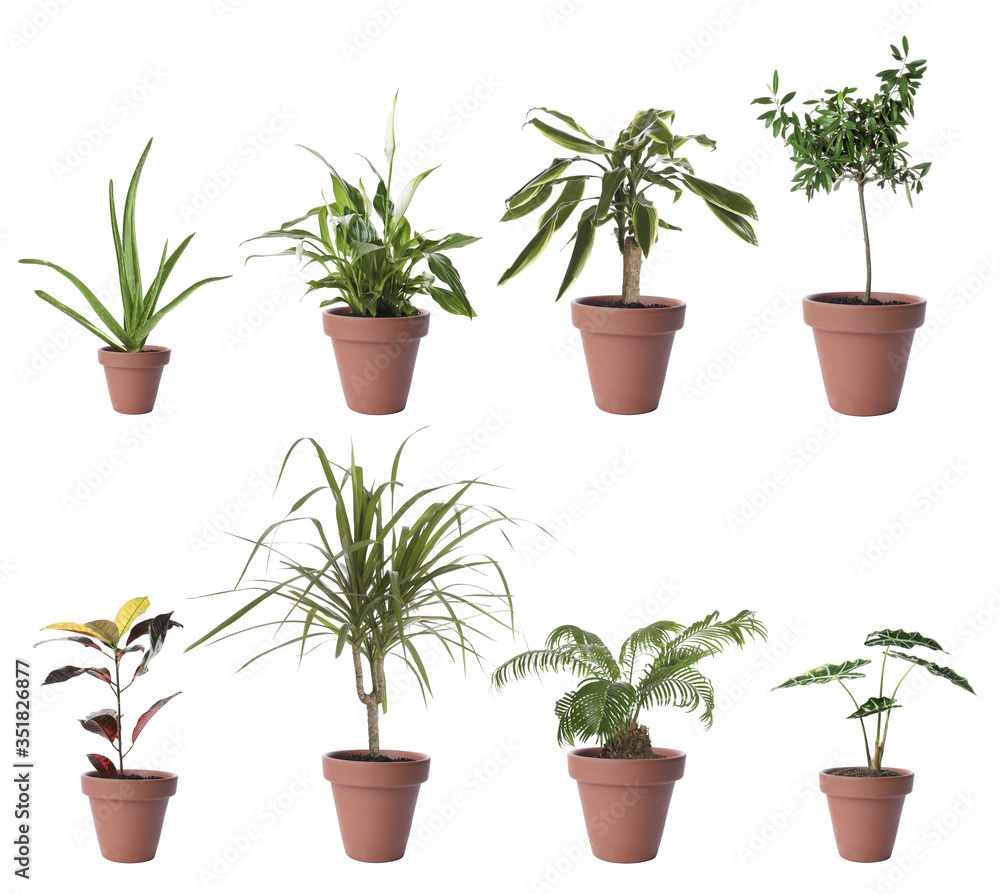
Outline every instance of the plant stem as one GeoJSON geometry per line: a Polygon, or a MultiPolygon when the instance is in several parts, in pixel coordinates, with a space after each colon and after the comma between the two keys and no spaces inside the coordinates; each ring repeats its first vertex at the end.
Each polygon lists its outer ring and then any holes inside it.
{"type": "Polygon", "coordinates": [[[870,244],[865,203],[864,200],[864,189],[865,179],[863,176],[858,179],[858,188],[866,258],[866,286],[865,303],[869,303],[871,299],[871,263],[870,244]]]}
{"type": "MultiPolygon", "coordinates": [[[[888,655],[889,647],[887,646],[883,655],[883,661],[880,676],[879,699],[883,698],[884,692],[884,678],[887,659],[888,655]]],[[[880,712],[877,716],[876,743],[876,760],[878,760],[881,752],[879,745],[881,740],[882,720],[882,715],[880,712]]]]}
{"type": "Polygon", "coordinates": [[[116,700],[118,731],[117,740],[117,749],[119,757],[119,778],[124,777],[124,756],[122,750],[122,722],[121,699],[120,668],[120,657],[117,648],[115,650],[115,684],[114,688],[116,700]]]}
{"type": "MultiPolygon", "coordinates": [[[[872,761],[867,732],[863,718],[858,718],[862,728],[866,753],[866,758],[870,770],[872,767],[872,761]]],[[[856,710],[861,709],[853,695],[842,681],[837,681],[848,694],[855,706],[856,710]]]]}
{"type": "Polygon", "coordinates": [[[368,748],[369,756],[374,758],[379,756],[378,708],[382,701],[384,690],[384,680],[383,663],[381,658],[370,667],[373,687],[370,693],[365,691],[360,647],[353,646],[352,651],[355,673],[357,694],[361,702],[366,706],[368,733],[368,748]]]}
{"type": "Polygon", "coordinates": [[[623,250],[623,270],[622,301],[627,304],[639,304],[640,288],[640,276],[642,257],[642,251],[633,234],[629,234],[625,240],[623,250]]]}

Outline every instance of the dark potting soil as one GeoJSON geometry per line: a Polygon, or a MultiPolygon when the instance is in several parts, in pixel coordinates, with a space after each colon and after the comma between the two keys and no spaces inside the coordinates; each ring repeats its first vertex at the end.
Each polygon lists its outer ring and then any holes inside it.
{"type": "Polygon", "coordinates": [[[867,302],[861,296],[840,296],[832,298],[823,299],[822,303],[827,303],[839,305],[883,306],[901,306],[906,304],[906,302],[895,300],[884,301],[873,298],[867,302]]]}
{"type": "Polygon", "coordinates": [[[119,775],[116,779],[123,780],[147,780],[160,778],[153,776],[145,776],[137,774],[128,774],[123,776],[119,775]]]}
{"type": "Polygon", "coordinates": [[[647,727],[632,721],[626,729],[614,740],[606,744],[595,756],[596,758],[625,760],[632,759],[659,759],[665,756],[654,753],[652,747],[647,727]]]}
{"type": "Polygon", "coordinates": [[[383,754],[373,758],[367,753],[362,754],[348,755],[341,756],[339,759],[364,762],[412,762],[412,759],[403,757],[399,758],[391,758],[383,754]]]}
{"type": "Polygon", "coordinates": [[[670,308],[672,305],[658,304],[647,304],[627,303],[620,299],[604,299],[589,305],[589,306],[605,308],[626,309],[630,310],[639,309],[670,308]]]}
{"type": "Polygon", "coordinates": [[[860,777],[869,778],[896,777],[901,774],[891,770],[882,770],[876,773],[866,768],[845,768],[831,773],[828,775],[847,777],[860,777]]]}

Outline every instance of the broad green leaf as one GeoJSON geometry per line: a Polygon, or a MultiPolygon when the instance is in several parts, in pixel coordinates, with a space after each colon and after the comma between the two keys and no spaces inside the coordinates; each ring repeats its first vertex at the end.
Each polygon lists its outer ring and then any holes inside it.
{"type": "Polygon", "coordinates": [[[874,647],[893,646],[906,649],[921,646],[931,650],[944,651],[941,645],[935,640],[916,632],[906,632],[899,629],[893,630],[885,629],[870,633],[866,638],[865,645],[874,647]]]}
{"type": "Polygon", "coordinates": [[[890,655],[907,661],[925,668],[933,675],[941,677],[975,695],[975,693],[968,680],[949,668],[943,667],[919,657],[900,652],[890,651],[890,655]]]}
{"type": "Polygon", "coordinates": [[[757,214],[752,202],[743,195],[725,188],[690,175],[684,175],[682,179],[689,189],[709,203],[730,211],[736,214],[756,220],[757,214]]]}
{"type": "Polygon", "coordinates": [[[754,246],[758,244],[753,228],[745,218],[713,203],[706,201],[707,207],[732,231],[745,241],[754,246]]]}
{"type": "Polygon", "coordinates": [[[856,710],[845,719],[859,719],[873,715],[889,711],[902,706],[891,697],[871,697],[856,710]]]}
{"type": "Polygon", "coordinates": [[[643,252],[643,256],[648,259],[652,247],[656,240],[658,232],[658,213],[655,207],[643,197],[639,197],[633,206],[632,211],[632,223],[636,239],[643,252]]]}
{"type": "Polygon", "coordinates": [[[598,221],[602,220],[607,214],[619,188],[628,175],[628,170],[623,167],[617,167],[605,173],[602,178],[601,194],[598,203],[596,217],[598,221]]]}
{"type": "Polygon", "coordinates": [[[586,187],[586,180],[582,178],[571,178],[566,181],[562,190],[557,198],[547,210],[539,219],[538,229],[542,229],[550,223],[554,223],[554,231],[558,231],[574,213],[579,205],[586,187]]]}
{"type": "Polygon", "coordinates": [[[596,226],[595,222],[596,208],[590,208],[582,215],[578,225],[570,260],[556,299],[559,300],[578,278],[589,260],[595,237],[596,226]]]}
{"type": "Polygon", "coordinates": [[[829,683],[834,681],[864,678],[866,673],[858,672],[858,668],[871,664],[869,659],[847,660],[840,664],[828,664],[820,666],[788,680],[772,689],[790,688],[794,686],[829,683]]]}

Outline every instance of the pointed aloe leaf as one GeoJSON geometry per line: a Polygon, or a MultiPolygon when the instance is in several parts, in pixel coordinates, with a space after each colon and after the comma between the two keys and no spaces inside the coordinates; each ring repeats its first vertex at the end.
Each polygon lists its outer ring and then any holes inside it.
{"type": "Polygon", "coordinates": [[[865,702],[854,712],[847,717],[847,719],[861,719],[876,714],[886,712],[902,706],[891,697],[872,697],[865,702]]]}
{"type": "Polygon", "coordinates": [[[788,688],[801,685],[823,684],[835,681],[864,678],[866,674],[856,670],[871,663],[868,659],[847,660],[840,664],[826,664],[808,671],[798,676],[794,677],[771,689],[788,688]]]}
{"type": "Polygon", "coordinates": [[[90,306],[115,337],[124,342],[127,337],[122,327],[92,291],[80,280],[73,274],[56,264],[46,261],[34,259],[22,259],[19,263],[38,265],[51,268],[65,277],[80,291],[90,306]]]}
{"type": "Polygon", "coordinates": [[[921,646],[931,650],[940,651],[945,651],[941,645],[935,640],[916,632],[906,632],[899,629],[894,630],[886,629],[870,633],[866,638],[865,645],[877,647],[886,646],[893,646],[907,649],[921,646]]]}
{"type": "Polygon", "coordinates": [[[137,722],[132,734],[132,742],[134,743],[138,736],[152,717],[165,705],[182,692],[179,691],[168,697],[159,700],[152,705],[146,712],[142,714],[137,722]]]}
{"type": "Polygon", "coordinates": [[[146,310],[145,319],[154,311],[167,280],[183,253],[196,234],[192,233],[183,240],[180,244],[161,265],[154,283],[147,294],[145,300],[146,310]]]}
{"type": "Polygon", "coordinates": [[[114,337],[100,330],[78,312],[64,304],[42,290],[34,290],[37,296],[65,314],[110,346],[124,348],[123,344],[115,341],[114,337]]]}
{"type": "Polygon", "coordinates": [[[907,661],[925,668],[932,674],[948,680],[963,689],[975,695],[975,693],[968,680],[949,668],[943,667],[919,657],[900,652],[890,651],[890,655],[907,661]]]}
{"type": "Polygon", "coordinates": [[[158,311],[133,333],[133,339],[143,341],[166,314],[173,310],[198,289],[209,283],[231,278],[231,274],[223,276],[210,277],[195,283],[158,311]]]}
{"type": "Polygon", "coordinates": [[[123,264],[129,279],[133,312],[137,309],[136,306],[141,299],[142,293],[141,277],[136,233],[135,210],[138,186],[143,166],[152,144],[152,139],[150,139],[142,154],[131,179],[126,196],[122,224],[123,264]]]}

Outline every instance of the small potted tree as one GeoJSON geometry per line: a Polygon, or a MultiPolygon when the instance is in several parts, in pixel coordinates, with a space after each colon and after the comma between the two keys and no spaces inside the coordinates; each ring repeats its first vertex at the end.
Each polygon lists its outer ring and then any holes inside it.
{"type": "Polygon", "coordinates": [[[98,350],[98,361],[104,369],[113,408],[119,413],[134,415],[150,413],[154,407],[163,368],[170,360],[170,348],[146,344],[147,340],[162,319],[205,284],[229,278],[225,276],[206,278],[189,287],[164,305],[160,302],[167,279],[195,234],[188,235],[173,252],[168,254],[169,243],[165,243],[157,271],[148,288],[143,292],[137,243],[135,207],[140,174],[152,144],[149,140],[134,171],[126,196],[120,226],[115,203],[113,181],[109,183],[110,213],[123,315],[120,323],[91,289],[70,272],[51,262],[35,259],[22,259],[20,263],[49,267],[70,281],[80,292],[104,328],[42,290],[36,290],[36,295],[65,314],[107,344],[98,350]]]}
{"type": "Polygon", "coordinates": [[[643,296],[639,288],[642,258],[648,258],[661,230],[680,230],[663,219],[649,194],[654,187],[666,187],[675,203],[687,191],[699,196],[722,223],[743,240],[756,246],[756,236],[747,218],[757,219],[754,206],[745,196],[695,177],[691,163],[676,152],[690,140],[714,150],[715,142],[704,135],[676,136],[671,129],[676,113],[657,109],[639,111],[610,147],[582,128],[572,117],[542,107],[528,113],[541,112],[550,120],[531,116],[528,122],[554,143],[577,154],[556,159],[507,199],[503,221],[517,220],[543,207],[536,232],[499,281],[500,286],[538,259],[555,234],[580,210],[577,227],[567,244],[573,246],[556,301],[574,284],[589,260],[598,227],[611,224],[623,264],[621,295],[575,298],[572,304],[572,324],[580,329],[595,402],[603,411],[619,414],[643,414],[657,409],[675,333],[684,323],[685,303],[677,299],[643,296]]]}
{"type": "Polygon", "coordinates": [[[873,292],[871,255],[864,187],[873,183],[882,189],[903,187],[911,207],[913,192],[920,193],[931,162],[911,163],[903,133],[914,113],[914,97],[926,70],[926,59],[908,61],[909,43],[904,35],[901,49],[889,47],[898,66],[879,72],[880,88],[872,98],[859,97],[857,88],[825,89],[823,98],[806,100],[803,119],[787,109],[796,92],[780,96],[778,71],[774,73],[769,95],[757,98],[752,103],[773,106],[758,117],[776,136],[781,135],[795,164],[792,191],[804,191],[809,201],[820,189],[828,193],[849,182],[857,189],[865,251],[866,281],[864,293],[839,291],[810,294],[803,300],[804,320],[812,327],[829,404],[836,412],[868,417],[892,412],[898,405],[914,333],[924,322],[926,303],[922,297],[891,292],[873,292]]]}
{"type": "Polygon", "coordinates": [[[367,158],[365,159],[379,182],[371,199],[362,181],[355,188],[316,151],[303,146],[327,166],[331,180],[331,196],[322,195],[322,203],[305,214],[253,239],[277,238],[294,241],[295,245],[269,256],[292,256],[323,269],[321,275],[309,281],[308,294],[317,290],[332,296],[321,301],[324,331],[332,340],[344,394],[349,409],[365,414],[388,414],[402,411],[406,405],[420,341],[428,332],[429,312],[412,304],[417,295],[430,297],[447,313],[475,317],[459,273],[445,252],[477,242],[478,238],[455,233],[433,239],[414,230],[405,215],[419,185],[436,167],[414,176],[395,197],[393,193],[393,171],[396,148],[394,124],[396,98],[386,126],[384,153],[389,167],[385,179],[367,158]]]}
{"type": "MultiPolygon", "coordinates": [[[[395,455],[390,481],[368,484],[352,453],[349,467],[334,465],[317,442],[307,439],[315,449],[322,472],[321,483],[294,503],[288,516],[269,526],[255,543],[236,589],[259,551],[279,561],[285,576],[250,586],[258,595],[188,648],[193,648],[225,632],[249,611],[267,600],[281,602],[283,619],[256,626],[296,627],[296,635],[267,651],[291,647],[302,654],[328,642],[336,658],[347,652],[353,663],[353,686],[367,714],[368,747],[333,751],[323,755],[323,774],[331,783],[345,851],[354,860],[385,863],[403,857],[420,785],[428,778],[430,759],[425,753],[382,748],[378,714],[388,710],[387,663],[394,659],[414,675],[424,697],[432,690],[422,652],[428,639],[443,648],[450,657],[479,658],[474,642],[482,621],[512,629],[511,593],[499,564],[489,556],[463,554],[469,538],[479,538],[487,528],[504,527],[512,520],[491,508],[463,503],[463,499],[483,482],[468,481],[420,490],[404,498],[397,473],[404,444],[395,455]],[[295,558],[266,540],[290,525],[305,526],[311,533],[306,558],[295,558]],[[328,497],[336,519],[332,531],[318,517],[297,517],[298,511],[316,496],[328,497]],[[487,585],[492,575],[497,587],[487,585]]],[[[303,441],[292,445],[285,462],[303,441]]]]}
{"type": "Polygon", "coordinates": [[[774,689],[838,682],[848,694],[855,709],[846,719],[859,721],[864,739],[866,765],[825,769],[820,774],[820,788],[826,794],[839,853],[844,859],[855,862],[880,862],[891,857],[905,796],[912,791],[914,779],[913,771],[883,765],[891,712],[901,706],[897,699],[902,683],[916,666],[924,667],[930,674],[947,680],[975,695],[969,681],[951,669],[900,649],[923,648],[932,651],[944,651],[938,642],[919,633],[885,629],[869,633],[864,645],[883,649],[878,694],[860,703],[843,681],[865,678],[866,673],[859,669],[872,663],[867,659],[856,659],[837,664],[827,664],[785,681],[774,689]],[[886,684],[886,667],[889,656],[910,664],[889,695],[886,684]],[[870,738],[866,720],[874,716],[876,720],[874,737],[870,738]]]}
{"type": "Polygon", "coordinates": [[[598,740],[602,745],[575,749],[569,753],[569,774],[577,782],[592,851],[597,858],[610,862],[631,863],[652,860],[657,854],[674,785],[683,775],[686,757],[682,751],[652,746],[647,727],[639,723],[640,712],[655,706],[670,705],[691,711],[701,709],[701,723],[712,727],[715,689],[697,667],[699,661],[718,654],[729,644],[742,648],[748,636],[766,637],[766,631],[753,612],[743,610],[728,621],[719,621],[718,611],[689,626],[663,620],[637,630],[622,644],[616,657],[597,635],[570,624],[551,631],[543,649],[524,652],[501,665],[492,676],[498,690],[513,680],[550,671],[567,671],[582,682],[556,702],[558,744],[573,746],[577,741],[598,740]]]}
{"type": "Polygon", "coordinates": [[[72,636],[56,638],[74,642],[97,651],[113,663],[113,670],[107,667],[62,666],[49,673],[42,685],[60,683],[82,675],[94,677],[109,687],[114,698],[114,707],[94,711],[79,721],[84,729],[103,738],[115,748],[115,760],[95,753],[86,755],[94,769],[82,775],[82,790],[89,798],[101,853],[109,861],[125,863],[145,862],[155,858],[169,797],[176,793],[177,777],[175,773],[127,768],[125,761],[140,734],[154,715],[180,692],[158,700],[138,718],[131,733],[131,742],[127,748],[124,743],[125,721],[121,695],[147,672],[150,661],[162,648],[170,627],[183,626],[167,613],[134,623],[150,607],[148,598],[134,598],[123,605],[113,620],[97,620],[82,624],[69,622],[51,624],[44,628],[72,632],[72,636]],[[123,658],[133,652],[142,653],[130,678],[123,670],[123,658]],[[148,637],[146,646],[141,640],[148,637]]]}

